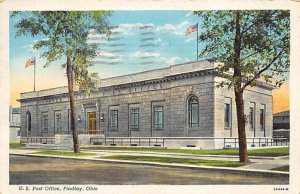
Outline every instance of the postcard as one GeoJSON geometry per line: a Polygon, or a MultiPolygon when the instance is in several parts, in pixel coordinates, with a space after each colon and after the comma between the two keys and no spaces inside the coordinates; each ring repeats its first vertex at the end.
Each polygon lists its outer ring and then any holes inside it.
{"type": "Polygon", "coordinates": [[[193,193],[300,193],[300,172],[297,165],[300,161],[298,121],[299,107],[299,81],[300,5],[298,1],[254,1],[218,0],[214,1],[188,0],[182,1],[164,0],[142,1],[134,0],[48,1],[40,2],[32,0],[21,2],[14,0],[5,0],[0,3],[1,24],[0,53],[1,133],[0,194],[25,193],[193,193]]]}

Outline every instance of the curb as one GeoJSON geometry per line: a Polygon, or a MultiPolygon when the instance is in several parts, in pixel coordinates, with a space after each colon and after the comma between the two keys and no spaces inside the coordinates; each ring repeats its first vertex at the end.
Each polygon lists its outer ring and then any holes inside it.
{"type": "Polygon", "coordinates": [[[136,164],[149,166],[168,167],[172,168],[193,169],[210,171],[214,171],[225,172],[223,171],[234,173],[254,173],[252,174],[247,174],[250,176],[256,174],[264,175],[268,175],[272,174],[272,176],[289,176],[289,172],[276,171],[266,170],[243,169],[242,169],[227,167],[222,167],[200,166],[193,165],[177,164],[173,164],[175,163],[169,164],[165,163],[153,162],[140,161],[120,160],[114,160],[95,158],[74,157],[66,156],[52,156],[48,155],[30,154],[25,154],[11,153],[8,155],[23,156],[33,157],[48,158],[56,158],[78,160],[99,161],[104,162],[124,164],[136,164]]]}
{"type": "MultiPolygon", "coordinates": [[[[82,151],[95,152],[104,152],[121,153],[131,153],[154,154],[164,155],[181,156],[185,156],[202,157],[207,157],[224,158],[239,158],[239,156],[233,155],[201,155],[195,154],[173,153],[155,152],[144,152],[132,151],[128,151],[110,150],[95,150],[85,149],[81,149],[82,151]]],[[[260,159],[271,160],[275,160],[279,157],[275,157],[257,156],[249,156],[249,159],[260,159]]],[[[287,157],[285,156],[279,156],[282,157],[287,157]]]]}

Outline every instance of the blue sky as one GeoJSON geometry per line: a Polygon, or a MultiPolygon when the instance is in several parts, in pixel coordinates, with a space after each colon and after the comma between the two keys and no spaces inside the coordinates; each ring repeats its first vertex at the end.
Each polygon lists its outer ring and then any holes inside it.
{"type": "MultiPolygon", "coordinates": [[[[112,26],[119,26],[113,30],[113,34],[110,41],[98,34],[94,33],[92,29],[89,35],[89,41],[98,43],[98,55],[94,60],[95,64],[91,71],[98,72],[100,78],[104,78],[139,72],[154,69],[167,67],[172,65],[196,60],[196,32],[186,37],[185,32],[188,27],[195,24],[201,20],[191,13],[193,12],[188,10],[176,11],[159,11],[114,11],[109,20],[112,26]]],[[[38,90],[68,85],[65,74],[65,70],[60,67],[59,63],[53,63],[50,67],[42,68],[46,61],[38,56],[41,51],[37,51],[32,49],[33,44],[37,41],[46,38],[41,36],[37,37],[15,37],[14,19],[10,19],[10,38],[9,42],[10,48],[10,63],[11,105],[20,106],[16,100],[22,92],[33,91],[33,68],[32,66],[25,69],[25,64],[28,58],[36,57],[37,61],[36,70],[36,89],[38,90]]],[[[287,85],[283,91],[288,91],[288,83],[287,85]]],[[[199,51],[203,45],[199,44],[199,51]]],[[[288,93],[280,90],[279,93],[288,93]]],[[[286,100],[288,95],[283,95],[286,100]]]]}
{"type": "MultiPolygon", "coordinates": [[[[113,42],[123,44],[110,49],[123,51],[114,53],[114,56],[118,55],[122,62],[117,65],[95,63],[93,70],[99,72],[101,78],[109,77],[124,74],[168,66],[172,64],[180,63],[190,61],[196,59],[196,33],[186,36],[185,35],[186,28],[196,23],[198,18],[190,13],[192,11],[114,11],[113,15],[109,18],[111,24],[119,26],[115,31],[120,33],[111,35],[119,40],[113,42]],[[146,56],[155,56],[153,63],[147,65],[141,62],[140,58],[146,56]],[[145,38],[152,39],[153,46],[149,46],[146,48],[141,46],[145,38]],[[150,31],[150,29],[140,29],[141,26],[149,25],[153,34],[145,35],[141,35],[142,31],[150,31]]],[[[55,64],[51,67],[46,69],[42,69],[45,60],[38,57],[39,51],[32,50],[32,46],[34,42],[45,37],[14,37],[15,31],[13,25],[14,21],[10,21],[10,51],[11,71],[15,73],[21,73],[25,72],[24,65],[27,59],[34,56],[37,56],[37,73],[47,72],[62,71],[55,64]]],[[[108,42],[104,40],[97,40],[101,49],[107,50],[107,47],[102,45],[108,42]]],[[[101,57],[100,55],[96,60],[101,57]]]]}
{"type": "MultiPolygon", "coordinates": [[[[187,10],[183,11],[175,11],[114,11],[112,16],[109,19],[110,24],[118,27],[112,30],[116,32],[111,35],[111,41],[107,41],[107,38],[91,32],[89,36],[91,42],[98,43],[99,47],[98,56],[94,59],[95,64],[90,70],[99,74],[100,78],[105,78],[165,67],[175,64],[196,60],[196,32],[186,37],[185,31],[188,27],[197,23],[199,18],[187,10]]],[[[24,68],[25,64],[28,58],[36,57],[37,62],[36,69],[36,90],[66,85],[65,70],[61,69],[59,63],[53,63],[50,67],[44,68],[45,59],[39,57],[40,52],[31,48],[36,41],[45,38],[41,36],[35,37],[27,36],[15,37],[15,30],[14,25],[16,18],[10,19],[10,58],[11,86],[12,92],[15,92],[14,96],[21,92],[33,91],[33,67],[24,68]],[[19,87],[21,82],[23,87],[19,87]]]]}
{"type": "MultiPolygon", "coordinates": [[[[170,66],[170,65],[189,61],[196,60],[196,33],[186,36],[185,35],[186,28],[196,23],[199,18],[190,13],[192,11],[114,11],[109,20],[111,25],[118,26],[115,30],[116,34],[112,34],[112,39],[118,39],[115,41],[107,41],[104,37],[94,36],[99,39],[93,41],[99,44],[99,50],[105,50],[106,53],[99,53],[99,55],[95,60],[95,64],[92,70],[98,72],[101,78],[103,78],[131,73],[170,66]],[[111,63],[115,60],[111,60],[117,55],[121,63],[111,63]],[[119,52],[111,53],[107,53],[107,50],[119,50],[119,52]],[[141,35],[141,33],[149,31],[154,33],[146,35],[141,35]],[[118,46],[102,46],[108,44],[121,44],[118,46]],[[152,28],[142,29],[143,26],[150,26],[152,28]],[[106,64],[100,63],[104,61],[107,62],[106,64]]],[[[14,23],[13,18],[10,24],[10,70],[13,74],[20,73],[24,73],[30,69],[24,69],[24,65],[27,59],[35,56],[37,59],[37,74],[42,74],[45,72],[56,72],[60,74],[61,70],[58,64],[53,64],[50,68],[43,69],[42,66],[46,61],[38,57],[39,51],[33,50],[31,45],[36,41],[46,37],[20,37],[14,38],[15,30],[13,26],[14,23]]]]}

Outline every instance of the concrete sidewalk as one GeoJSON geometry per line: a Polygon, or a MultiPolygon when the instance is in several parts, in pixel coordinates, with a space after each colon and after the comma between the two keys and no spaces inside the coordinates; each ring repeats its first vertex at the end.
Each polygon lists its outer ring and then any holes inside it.
{"type": "Polygon", "coordinates": [[[272,173],[283,174],[289,174],[289,172],[285,172],[272,170],[274,168],[280,167],[284,166],[289,165],[289,156],[281,157],[250,157],[251,162],[255,162],[254,163],[236,168],[226,167],[200,166],[201,165],[176,164],[170,164],[154,162],[149,162],[121,160],[116,160],[104,159],[100,156],[121,155],[131,155],[165,157],[175,158],[198,159],[213,160],[217,160],[238,161],[238,156],[226,155],[202,155],[192,154],[170,153],[147,152],[135,151],[119,151],[97,150],[82,150],[82,152],[92,152],[97,154],[93,156],[82,156],[78,157],[64,156],[54,156],[50,155],[32,154],[43,150],[35,149],[10,149],[10,154],[15,155],[20,155],[27,156],[60,158],[82,160],[89,160],[102,161],[124,163],[140,164],[151,165],[157,165],[177,167],[196,168],[201,168],[221,170],[247,171],[256,172],[272,173]]]}

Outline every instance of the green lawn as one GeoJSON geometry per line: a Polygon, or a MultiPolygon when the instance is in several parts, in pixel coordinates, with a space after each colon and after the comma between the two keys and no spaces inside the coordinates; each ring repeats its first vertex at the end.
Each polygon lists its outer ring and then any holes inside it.
{"type": "Polygon", "coordinates": [[[93,156],[97,155],[94,153],[90,153],[84,152],[76,153],[69,151],[60,151],[48,150],[46,151],[35,152],[32,154],[38,154],[49,155],[64,156],[79,156],[77,157],[86,156],[93,156]]]}
{"type": "Polygon", "coordinates": [[[281,171],[288,172],[289,172],[289,165],[284,165],[286,166],[278,167],[271,170],[281,171]]]}
{"type": "MultiPolygon", "coordinates": [[[[109,147],[95,146],[91,146],[89,147],[82,147],[82,149],[97,150],[112,150],[133,151],[154,152],[160,152],[179,153],[190,154],[211,155],[238,155],[239,152],[238,149],[229,149],[209,150],[195,150],[175,149],[155,148],[151,148],[131,147],[109,147]]],[[[289,155],[289,148],[285,147],[287,148],[271,148],[252,150],[248,150],[249,156],[271,156],[269,157],[285,156],[289,155]]]]}
{"type": "Polygon", "coordinates": [[[109,156],[104,156],[100,158],[106,159],[123,160],[142,161],[154,162],[167,163],[185,164],[198,165],[210,166],[227,167],[237,167],[245,165],[251,163],[242,163],[233,161],[215,160],[208,160],[196,159],[176,158],[163,157],[143,156],[123,155],[113,155],[109,156]]]}
{"type": "Polygon", "coordinates": [[[11,142],[10,144],[9,142],[9,147],[12,148],[16,148],[25,147],[25,144],[17,142],[11,142]]]}

